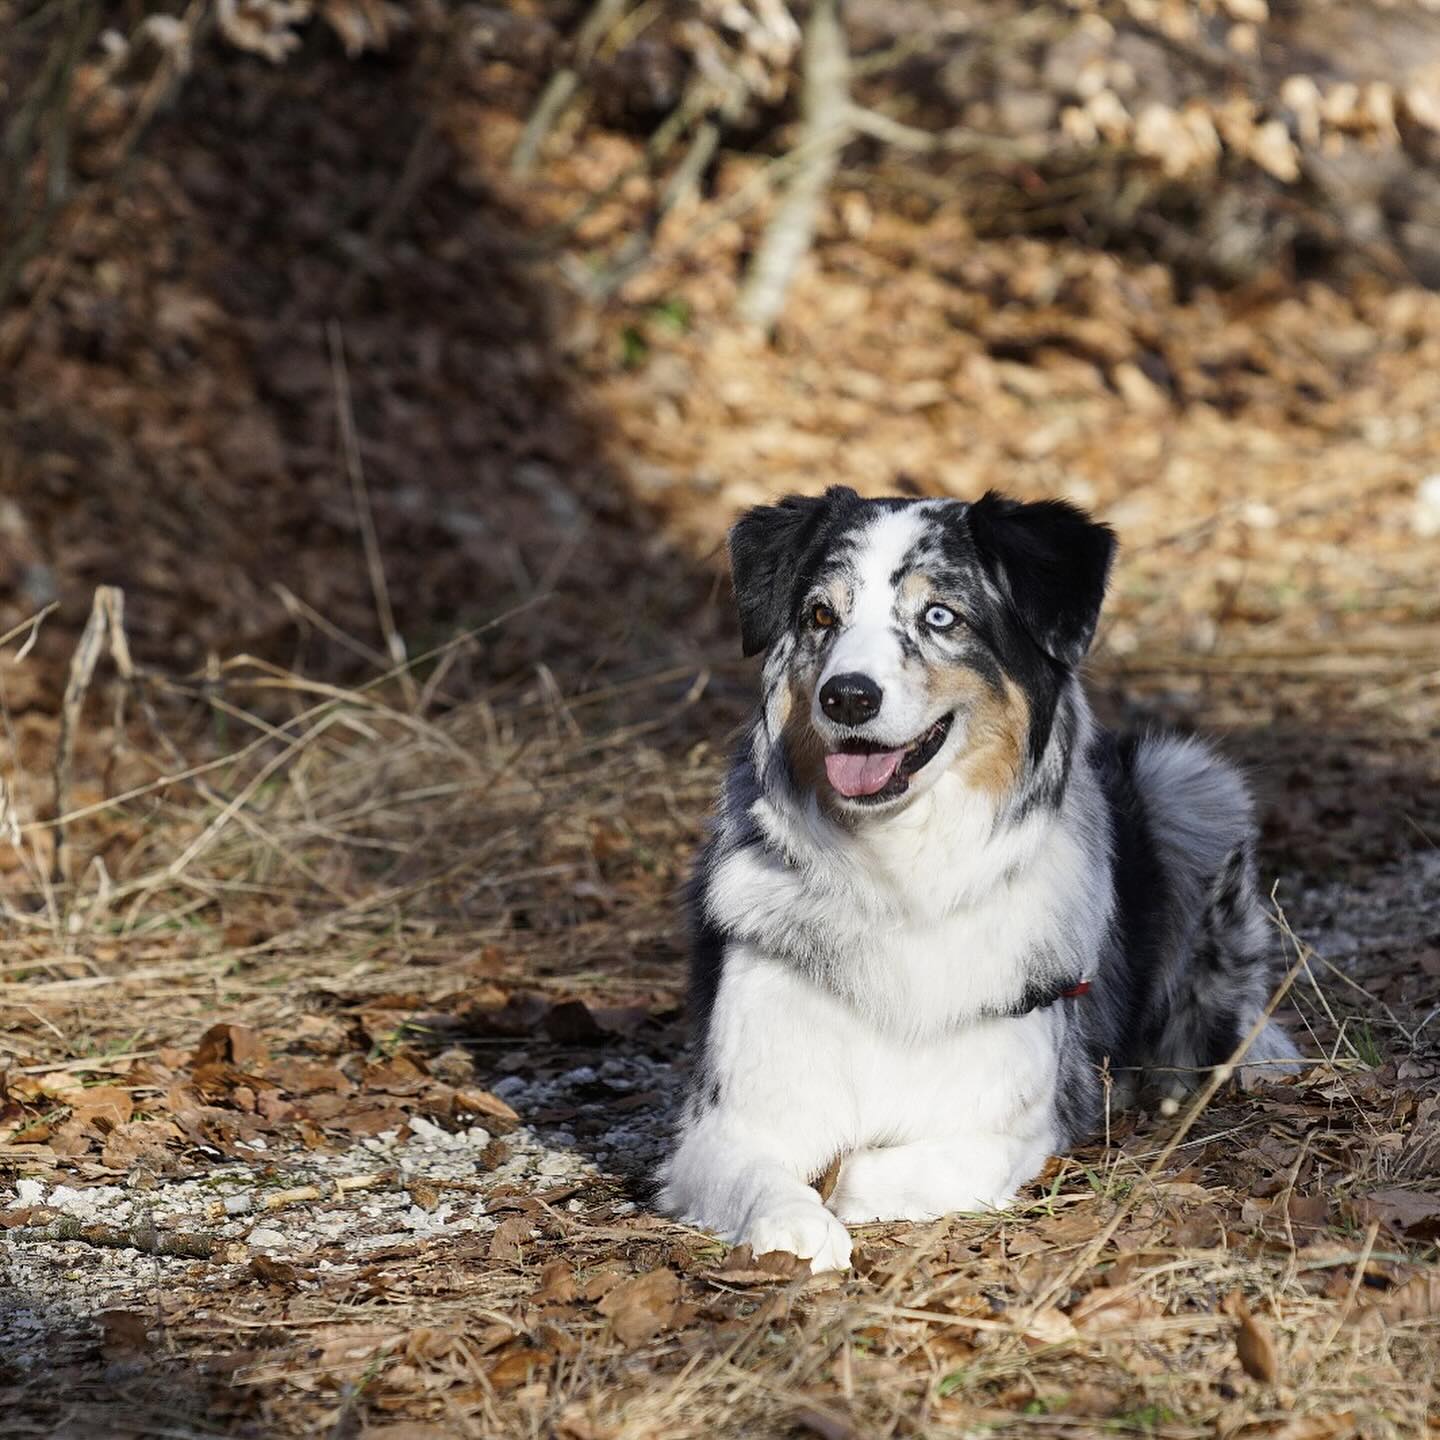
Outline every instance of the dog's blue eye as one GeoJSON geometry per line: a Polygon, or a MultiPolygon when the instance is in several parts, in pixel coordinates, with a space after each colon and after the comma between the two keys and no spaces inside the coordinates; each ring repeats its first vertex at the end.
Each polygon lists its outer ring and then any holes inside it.
{"type": "Polygon", "coordinates": [[[924,617],[925,623],[933,629],[944,630],[953,626],[957,618],[956,613],[942,604],[934,604],[927,608],[924,617]]]}

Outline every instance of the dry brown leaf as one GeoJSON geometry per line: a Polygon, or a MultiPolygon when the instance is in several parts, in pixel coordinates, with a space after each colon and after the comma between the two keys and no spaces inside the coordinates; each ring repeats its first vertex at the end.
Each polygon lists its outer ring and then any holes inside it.
{"type": "Polygon", "coordinates": [[[320,1374],[351,1375],[360,1373],[368,1361],[379,1351],[390,1346],[401,1335],[394,1326],[337,1325],[327,1328],[314,1338],[320,1354],[314,1356],[314,1363],[320,1374]]]}
{"type": "Polygon", "coordinates": [[[1220,1245],[1224,1235],[1224,1214],[1216,1205],[1204,1205],[1187,1214],[1171,1230],[1170,1237],[1172,1244],[1178,1249],[1212,1249],[1220,1245]]]}
{"type": "Polygon", "coordinates": [[[577,1298],[577,1288],[572,1268],[564,1260],[554,1260],[547,1264],[541,1272],[541,1283],[531,1297],[536,1304],[566,1304],[577,1298]]]}
{"type": "Polygon", "coordinates": [[[1148,1319],[1154,1318],[1159,1312],[1159,1308],[1153,1299],[1143,1294],[1119,1295],[1102,1288],[1092,1291],[1081,1299],[1070,1311],[1070,1318],[1078,1329],[1091,1334],[1122,1330],[1148,1319]]]}
{"type": "Polygon", "coordinates": [[[1330,1221],[1330,1202],[1327,1196],[1318,1192],[1310,1194],[1290,1194],[1285,1209],[1294,1230],[1322,1230],[1330,1221]]]}
{"type": "Polygon", "coordinates": [[[115,1086],[96,1086],[65,1094],[64,1098],[71,1106],[74,1114],[92,1121],[97,1121],[111,1130],[130,1121],[134,1108],[133,1101],[128,1091],[115,1086]]]}
{"type": "Polygon", "coordinates": [[[578,1401],[567,1404],[555,1421],[556,1434],[563,1440],[610,1440],[617,1432],[611,1427],[603,1425],[588,1414],[585,1405],[578,1401]]]}
{"type": "Polygon", "coordinates": [[[397,1054],[377,1063],[366,1065],[363,1070],[361,1083],[365,1089],[398,1095],[411,1095],[421,1089],[428,1081],[428,1071],[415,1059],[405,1054],[397,1054]]]}
{"type": "Polygon", "coordinates": [[[606,1295],[626,1278],[625,1274],[612,1268],[604,1268],[596,1271],[577,1284],[577,1299],[596,1302],[606,1295]]]}
{"type": "Polygon", "coordinates": [[[190,1061],[193,1067],[222,1063],[232,1064],[242,1069],[263,1064],[267,1057],[266,1047],[258,1033],[248,1026],[222,1023],[211,1026],[202,1036],[190,1061]]]}
{"type": "Polygon", "coordinates": [[[1245,1440],[1338,1440],[1342,1437],[1351,1437],[1358,1433],[1353,1412],[1348,1411],[1338,1414],[1312,1414],[1265,1421],[1245,1426],[1243,1433],[1245,1440]]]}
{"type": "Polygon", "coordinates": [[[1430,1271],[1411,1277],[1373,1307],[1388,1324],[1405,1324],[1440,1319],[1440,1272],[1430,1271]]]}
{"type": "Polygon", "coordinates": [[[41,1095],[65,1100],[68,1104],[74,1094],[83,1088],[80,1078],[72,1072],[56,1071],[36,1077],[18,1077],[13,1086],[17,1094],[33,1097],[41,1095]]]}
{"type": "Polygon", "coordinates": [[[679,1278],[669,1269],[658,1269],[622,1282],[607,1293],[596,1306],[600,1313],[610,1319],[616,1336],[626,1347],[632,1347],[652,1337],[669,1326],[674,1319],[680,1294],[679,1278]]]}
{"type": "Polygon", "coordinates": [[[505,1261],[519,1258],[522,1252],[522,1244],[531,1238],[533,1227],[530,1220],[521,1214],[501,1220],[492,1234],[489,1249],[489,1256],[491,1260],[505,1261]]]}
{"type": "Polygon", "coordinates": [[[327,1129],[344,1131],[354,1135],[373,1136],[391,1130],[401,1130],[407,1123],[408,1117],[404,1111],[396,1107],[375,1107],[329,1117],[312,1116],[312,1118],[321,1118],[327,1129]]]}
{"type": "Polygon", "coordinates": [[[456,1090],[452,1104],[455,1112],[482,1115],[518,1125],[520,1117],[517,1112],[504,1101],[487,1090],[468,1088],[456,1090]]]}
{"type": "Polygon", "coordinates": [[[1038,1311],[1027,1321],[1024,1333],[1026,1339],[1044,1345],[1061,1343],[1076,1336],[1076,1328],[1070,1317],[1054,1306],[1047,1306],[1038,1311]]]}
{"type": "Polygon", "coordinates": [[[1440,1238],[1440,1194],[1397,1188],[1375,1191],[1351,1201],[1348,1208],[1361,1225],[1377,1221],[1399,1239],[1424,1242],[1440,1238]]]}
{"type": "Polygon", "coordinates": [[[302,1096],[330,1090],[341,1095],[352,1093],[354,1086],[348,1077],[336,1066],[289,1058],[270,1063],[266,1070],[267,1077],[292,1096],[302,1096]]]}
{"type": "Polygon", "coordinates": [[[794,1423],[806,1431],[818,1436],[823,1440],[852,1440],[858,1433],[850,1421],[830,1410],[808,1404],[794,1411],[791,1417],[794,1423]]]}
{"type": "Polygon", "coordinates": [[[524,1345],[519,1345],[502,1353],[490,1369],[488,1377],[492,1386],[501,1391],[511,1390],[529,1382],[537,1371],[548,1369],[554,1362],[554,1356],[548,1352],[524,1345]]]}
{"type": "Polygon", "coordinates": [[[843,1154],[837,1153],[825,1168],[811,1183],[820,1195],[822,1202],[828,1202],[837,1184],[843,1158],[843,1154]]]}
{"type": "Polygon", "coordinates": [[[551,1007],[544,1021],[546,1031],[559,1042],[573,1044],[598,1043],[610,1037],[633,1034],[649,1017],[649,1010],[642,1006],[592,1007],[578,999],[559,1002],[551,1007]]]}
{"type": "Polygon", "coordinates": [[[449,1426],[411,1420],[404,1420],[376,1426],[366,1426],[364,1432],[366,1440],[453,1440],[455,1430],[449,1426]]]}
{"type": "Polygon", "coordinates": [[[255,1255],[249,1261],[249,1271],[258,1279],[266,1283],[275,1285],[288,1292],[298,1290],[301,1277],[295,1266],[289,1263],[263,1255],[255,1255]]]}
{"type": "Polygon", "coordinates": [[[102,1311],[98,1317],[102,1330],[102,1350],[108,1359],[131,1355],[146,1348],[149,1328],[156,1322],[154,1316],[139,1312],[120,1309],[102,1311]]]}
{"type": "Polygon", "coordinates": [[[101,1159],[106,1166],[119,1170],[129,1170],[141,1163],[155,1169],[169,1163],[167,1148],[170,1142],[181,1139],[181,1130],[169,1121],[155,1120],[142,1120],[120,1125],[106,1137],[101,1159]]]}
{"type": "Polygon", "coordinates": [[[1236,1337],[1236,1351],[1242,1367],[1249,1377],[1273,1385],[1279,1377],[1279,1361],[1273,1337],[1267,1324],[1247,1310],[1240,1316],[1236,1337]]]}
{"type": "Polygon", "coordinates": [[[728,1284],[745,1285],[782,1283],[802,1274],[809,1274],[809,1264],[788,1252],[780,1251],[767,1252],[756,1258],[749,1245],[739,1245],[731,1248],[720,1268],[712,1272],[712,1278],[728,1284]]]}

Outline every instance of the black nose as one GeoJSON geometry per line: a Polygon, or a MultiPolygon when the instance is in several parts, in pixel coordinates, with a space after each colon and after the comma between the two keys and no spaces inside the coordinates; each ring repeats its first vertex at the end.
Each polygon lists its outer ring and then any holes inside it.
{"type": "Polygon", "coordinates": [[[839,723],[852,726],[858,726],[873,718],[881,706],[882,692],[879,686],[867,676],[857,672],[834,675],[822,686],[819,697],[821,707],[827,716],[839,723]]]}

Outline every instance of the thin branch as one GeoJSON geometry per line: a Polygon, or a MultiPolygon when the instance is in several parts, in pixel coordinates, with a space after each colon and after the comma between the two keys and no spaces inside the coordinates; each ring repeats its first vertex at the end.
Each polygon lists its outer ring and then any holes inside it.
{"type": "Polygon", "coordinates": [[[122,678],[128,681],[133,677],[133,669],[123,628],[124,594],[119,588],[103,586],[96,588],[90,615],[72,658],[62,702],[59,732],[54,770],[54,795],[55,827],[52,883],[58,885],[65,879],[68,857],[66,850],[66,825],[68,797],[74,748],[81,709],[99,661],[107,646],[122,678]]]}
{"type": "Polygon", "coordinates": [[[934,132],[908,125],[873,109],[852,105],[847,109],[847,117],[856,131],[879,141],[902,149],[923,153],[937,152],[993,155],[1000,158],[1035,161],[1055,152],[1056,146],[1051,137],[1012,138],[987,134],[961,125],[934,132]]]}
{"type": "Polygon", "coordinates": [[[344,353],[343,334],[337,320],[332,320],[328,327],[334,385],[344,459],[351,486],[379,623],[391,659],[398,668],[399,681],[408,707],[413,711],[417,697],[414,679],[409,670],[405,644],[397,630],[359,449],[344,353]]]}
{"type": "Polygon", "coordinates": [[[850,108],[848,54],[837,0],[816,0],[804,29],[803,143],[815,141],[813,155],[796,170],[762,240],[741,291],[739,307],[741,318],[767,332],[773,330],[796,272],[810,248],[822,205],[850,130],[846,122],[850,108]]]}
{"type": "Polygon", "coordinates": [[[510,170],[516,178],[525,178],[530,174],[545,140],[579,89],[583,72],[601,43],[622,18],[630,0],[597,0],[577,35],[571,63],[558,70],[551,76],[527,122],[511,157],[510,170]]]}
{"type": "Polygon", "coordinates": [[[586,288],[593,299],[602,300],[610,296],[643,267],[660,224],[673,209],[697,189],[701,178],[712,161],[719,145],[721,131],[718,121],[707,119],[697,126],[684,156],[666,183],[650,220],[627,238],[612,261],[590,281],[586,288]]]}

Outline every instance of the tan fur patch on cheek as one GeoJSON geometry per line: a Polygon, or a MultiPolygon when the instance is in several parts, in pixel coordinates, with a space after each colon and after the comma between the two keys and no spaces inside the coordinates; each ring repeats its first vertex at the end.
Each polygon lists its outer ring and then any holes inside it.
{"type": "Polygon", "coordinates": [[[1030,729],[1030,711],[1024,694],[1016,684],[1007,678],[1003,695],[998,695],[974,673],[961,671],[973,682],[973,689],[963,713],[967,743],[951,766],[968,787],[998,797],[1005,795],[1018,783],[1023,773],[1024,757],[1030,729]]]}
{"type": "Polygon", "coordinates": [[[817,790],[824,779],[824,748],[810,721],[809,699],[799,679],[792,679],[782,700],[785,709],[780,731],[780,743],[784,747],[795,780],[801,787],[817,790]]]}

